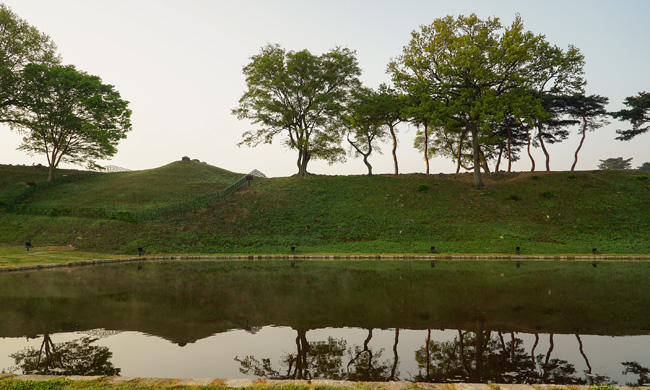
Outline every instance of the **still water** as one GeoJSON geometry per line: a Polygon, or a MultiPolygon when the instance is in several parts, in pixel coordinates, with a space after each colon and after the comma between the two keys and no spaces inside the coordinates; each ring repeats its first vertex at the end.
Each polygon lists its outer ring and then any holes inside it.
{"type": "Polygon", "coordinates": [[[368,262],[299,263],[295,268],[285,263],[237,262],[164,262],[0,275],[0,370],[5,372],[163,377],[276,378],[466,382],[587,384],[602,383],[640,385],[650,383],[650,345],[649,298],[645,286],[638,286],[649,274],[637,264],[602,264],[599,270],[585,270],[586,265],[526,264],[520,270],[505,262],[477,267],[468,263],[438,263],[434,269],[426,262],[375,264],[368,262]]]}

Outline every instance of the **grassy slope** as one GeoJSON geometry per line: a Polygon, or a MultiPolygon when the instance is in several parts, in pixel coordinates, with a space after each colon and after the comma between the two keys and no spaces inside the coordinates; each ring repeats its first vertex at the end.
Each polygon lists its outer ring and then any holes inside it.
{"type": "MultiPolygon", "coordinates": [[[[0,242],[15,244],[27,239],[47,245],[72,245],[88,250],[134,253],[139,244],[154,252],[286,253],[291,245],[297,245],[299,253],[399,252],[422,253],[434,244],[442,253],[512,253],[516,245],[525,253],[590,253],[594,246],[602,253],[650,254],[650,181],[647,174],[636,171],[598,171],[593,172],[574,172],[493,174],[486,178],[487,188],[481,192],[471,188],[471,175],[317,176],[306,179],[296,178],[255,179],[252,186],[241,189],[222,202],[160,220],[138,224],[101,220],[0,215],[0,242]],[[417,191],[419,185],[427,185],[427,191],[417,191]]],[[[221,189],[240,176],[205,164],[177,162],[154,170],[104,175],[51,189],[29,201],[44,205],[74,205],[118,209],[139,210],[175,202],[221,189]]]]}
{"type": "MultiPolygon", "coordinates": [[[[48,174],[48,167],[42,166],[31,166],[17,165],[13,166],[7,165],[0,165],[0,205],[4,202],[6,202],[24,190],[30,184],[46,181],[48,174]]],[[[55,171],[55,178],[68,174],[79,172],[75,170],[66,170],[60,169],[55,171]]]]}

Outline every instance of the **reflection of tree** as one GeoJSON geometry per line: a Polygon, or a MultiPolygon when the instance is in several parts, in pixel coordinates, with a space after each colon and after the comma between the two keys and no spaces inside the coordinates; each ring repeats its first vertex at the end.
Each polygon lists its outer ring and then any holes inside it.
{"type": "MultiPolygon", "coordinates": [[[[428,331],[426,344],[415,352],[415,357],[420,371],[413,379],[417,381],[436,382],[459,382],[534,383],[585,384],[587,380],[577,377],[575,367],[565,360],[551,358],[554,347],[552,334],[549,339],[550,345],[546,354],[535,354],[539,339],[537,336],[531,352],[527,352],[522,339],[515,337],[514,333],[505,334],[484,329],[480,320],[476,333],[458,330],[458,334],[452,341],[440,342],[430,340],[430,330],[428,331]]],[[[592,376],[604,380],[609,378],[600,376],[592,376]]]]}
{"type": "Polygon", "coordinates": [[[286,373],[274,369],[269,359],[265,358],[260,361],[252,356],[248,356],[243,359],[235,358],[240,364],[240,372],[244,374],[263,378],[280,379],[310,379],[314,378],[337,379],[342,379],[344,375],[342,368],[343,364],[343,356],[346,350],[346,340],[330,338],[326,341],[308,342],[306,336],[307,329],[298,327],[296,341],[296,352],[282,356],[281,365],[286,367],[286,373]]]}
{"type": "Polygon", "coordinates": [[[390,366],[388,362],[378,363],[384,349],[375,352],[368,345],[372,337],[372,329],[368,329],[368,336],[364,342],[363,347],[356,346],[348,350],[346,340],[330,338],[326,341],[308,342],[306,336],[307,329],[297,328],[295,352],[282,356],[280,363],[282,372],[275,369],[268,358],[258,359],[253,356],[248,356],[242,359],[235,357],[235,361],[239,362],[241,373],[262,378],[279,379],[321,379],[372,381],[394,380],[399,374],[397,370],[397,347],[399,330],[396,330],[396,336],[393,350],[396,361],[390,366]],[[347,352],[349,359],[347,366],[343,367],[343,356],[347,352]]]}
{"type": "Polygon", "coordinates": [[[635,362],[623,362],[622,364],[626,369],[621,373],[626,374],[634,374],[639,376],[639,377],[636,383],[631,382],[627,382],[627,386],[650,386],[650,369],[646,367],[641,366],[638,362],[634,361],[635,362]]]}
{"type": "Polygon", "coordinates": [[[9,356],[15,360],[15,368],[21,370],[23,375],[34,374],[47,375],[51,374],[64,375],[103,375],[116,376],[120,374],[120,369],[113,366],[110,360],[112,354],[107,347],[90,345],[98,338],[84,337],[80,339],[56,344],[51,340],[50,335],[45,333],[40,349],[28,347],[9,356]]]}
{"type": "Polygon", "coordinates": [[[363,344],[363,349],[356,345],[353,350],[347,351],[350,359],[347,365],[347,374],[346,379],[352,381],[385,381],[394,376],[392,368],[396,369],[396,363],[393,364],[393,367],[389,366],[388,361],[381,363],[379,361],[383,352],[383,348],[377,351],[373,351],[369,346],[372,336],[372,329],[368,329],[368,335],[363,344]]]}

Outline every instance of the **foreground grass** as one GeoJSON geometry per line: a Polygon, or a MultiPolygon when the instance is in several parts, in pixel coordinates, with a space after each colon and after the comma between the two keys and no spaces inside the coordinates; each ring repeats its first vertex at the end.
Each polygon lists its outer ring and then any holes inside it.
{"type": "Polygon", "coordinates": [[[27,251],[25,247],[4,245],[0,243],[0,268],[62,263],[92,260],[121,258],[126,256],[120,255],[115,255],[78,251],[71,247],[54,246],[38,247],[34,247],[27,251]]]}
{"type": "MultiPolygon", "coordinates": [[[[0,380],[0,390],[72,390],[79,389],[102,390],[166,390],[176,389],[180,390],[191,389],[201,389],[228,390],[232,389],[243,390],[341,390],[358,389],[362,390],[388,388],[392,388],[388,385],[384,386],[375,383],[371,385],[363,382],[358,382],[349,386],[333,386],[313,384],[294,384],[272,385],[262,383],[249,386],[235,388],[217,384],[202,386],[191,386],[175,384],[171,381],[160,380],[158,384],[147,384],[145,379],[134,383],[111,384],[103,380],[86,380],[74,381],[62,379],[56,379],[32,382],[12,379],[0,380]]],[[[601,385],[594,385],[587,388],[587,390],[618,390],[617,386],[601,385]]],[[[404,390],[411,390],[422,389],[416,384],[412,384],[404,388],[404,390]]],[[[446,384],[439,387],[451,390],[456,390],[455,384],[446,384]]],[[[500,388],[500,386],[491,386],[491,388],[500,388]]]]}
{"type": "MultiPolygon", "coordinates": [[[[488,253],[511,254],[520,246],[522,254],[590,254],[593,248],[604,254],[650,254],[650,174],[626,171],[504,173],[485,175],[486,189],[479,191],[471,187],[471,175],[327,176],[257,179],[220,202],[164,218],[137,224],[106,220],[63,217],[58,218],[9,214],[0,215],[0,242],[18,244],[27,240],[43,245],[71,245],[87,251],[136,254],[140,245],[149,253],[197,253],[288,254],[292,245],[302,254],[336,253],[428,253],[432,245],[441,253],[488,253]]],[[[48,206],[78,206],[137,211],[185,200],[224,187],[238,175],[196,162],[177,162],[154,170],[103,175],[53,188],[29,200],[28,204],[48,206]]]]}

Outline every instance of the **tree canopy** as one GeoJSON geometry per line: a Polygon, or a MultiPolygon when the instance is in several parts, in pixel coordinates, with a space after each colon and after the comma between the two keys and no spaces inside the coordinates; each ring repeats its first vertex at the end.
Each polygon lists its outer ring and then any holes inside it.
{"type": "Polygon", "coordinates": [[[30,63],[47,64],[52,65],[58,63],[60,60],[56,53],[56,46],[49,37],[17,16],[11,9],[4,4],[0,4],[0,123],[11,121],[9,111],[18,104],[17,95],[21,89],[21,72],[26,65],[30,63]]]}
{"type": "Polygon", "coordinates": [[[50,168],[49,179],[51,181],[55,169],[61,161],[76,163],[85,163],[91,167],[95,165],[95,160],[112,156],[117,152],[116,145],[131,129],[129,102],[122,99],[113,86],[102,83],[100,78],[77,70],[74,66],[51,66],[31,64],[25,67],[21,73],[23,87],[17,98],[21,109],[14,113],[12,126],[24,136],[23,141],[19,148],[31,154],[45,154],[50,168]]]}
{"type": "Polygon", "coordinates": [[[534,126],[536,118],[542,118],[546,115],[538,92],[545,90],[580,89],[582,82],[579,76],[582,71],[582,57],[577,49],[570,47],[566,53],[548,44],[543,37],[525,30],[521,19],[518,15],[511,25],[504,28],[498,18],[481,20],[474,14],[455,18],[449,16],[435,20],[432,24],[413,32],[410,43],[404,47],[403,54],[392,60],[388,67],[396,87],[404,93],[419,96],[418,101],[426,104],[426,115],[418,115],[425,130],[424,138],[426,147],[428,136],[427,131],[431,125],[435,128],[455,133],[460,138],[467,133],[471,139],[475,188],[482,188],[481,165],[486,166],[485,161],[494,138],[494,125],[501,123],[509,113],[530,126],[534,126]]]}
{"type": "Polygon", "coordinates": [[[308,162],[313,158],[322,159],[333,162],[343,159],[346,155],[341,145],[341,132],[338,126],[339,119],[351,90],[360,84],[358,77],[361,71],[358,65],[355,52],[345,48],[337,47],[319,56],[313,55],[308,50],[296,51],[286,51],[278,45],[270,44],[261,48],[260,53],[251,57],[251,62],[242,69],[246,79],[247,90],[239,100],[239,106],[231,111],[240,119],[246,119],[261,127],[257,130],[246,131],[239,145],[257,146],[261,143],[271,143],[277,135],[285,135],[284,143],[288,148],[298,150],[297,166],[299,175],[304,176],[308,174],[307,169],[308,162]]]}
{"type": "Polygon", "coordinates": [[[615,118],[631,122],[632,125],[632,129],[624,130],[615,130],[620,135],[615,139],[620,140],[627,141],[632,139],[638,135],[648,132],[650,129],[650,93],[645,92],[641,92],[636,96],[631,96],[626,98],[624,104],[630,108],[619,110],[610,114],[615,118]]]}
{"type": "Polygon", "coordinates": [[[622,157],[615,158],[610,158],[603,160],[598,160],[601,162],[597,167],[602,170],[617,169],[630,169],[631,163],[632,158],[626,159],[622,157]]]}

